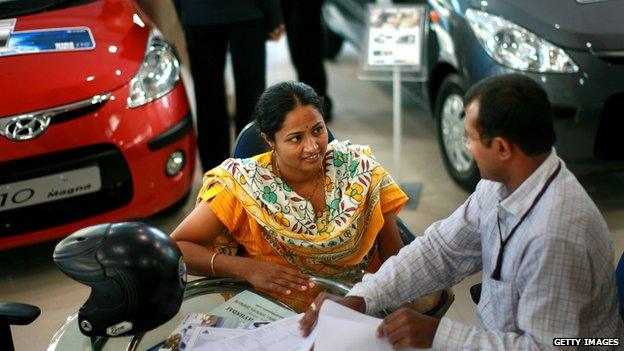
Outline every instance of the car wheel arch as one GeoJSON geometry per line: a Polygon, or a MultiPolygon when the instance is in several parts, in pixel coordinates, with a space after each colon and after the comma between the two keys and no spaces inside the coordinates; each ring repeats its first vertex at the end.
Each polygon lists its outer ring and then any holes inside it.
{"type": "Polygon", "coordinates": [[[452,74],[459,74],[455,68],[449,63],[444,62],[440,63],[430,72],[428,82],[427,84],[428,88],[430,111],[432,111],[432,117],[435,118],[435,107],[440,87],[441,87],[442,83],[446,78],[448,76],[452,74]]]}
{"type": "Polygon", "coordinates": [[[463,96],[469,86],[466,79],[456,72],[445,75],[440,84],[436,97],[433,110],[436,121],[436,131],[438,138],[438,144],[445,168],[455,183],[467,191],[472,192],[480,178],[480,175],[477,167],[468,151],[464,149],[460,150],[457,143],[463,134],[463,122],[461,127],[456,126],[457,118],[445,118],[443,122],[442,114],[448,98],[459,95],[459,98],[463,100],[463,96]],[[448,125],[445,123],[454,120],[455,122],[448,125]],[[451,134],[442,131],[450,130],[451,134]],[[452,126],[448,130],[445,126],[452,126]],[[445,144],[450,141],[450,144],[445,144]]]}

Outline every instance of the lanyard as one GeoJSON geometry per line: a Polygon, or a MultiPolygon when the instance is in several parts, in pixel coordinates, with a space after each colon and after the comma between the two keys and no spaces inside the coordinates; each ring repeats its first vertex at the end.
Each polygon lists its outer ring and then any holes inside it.
{"type": "Polygon", "coordinates": [[[497,222],[500,244],[500,246],[494,271],[492,273],[491,278],[495,280],[500,280],[500,276],[502,267],[503,259],[503,253],[506,245],[518,228],[523,222],[531,211],[539,201],[545,192],[558,174],[561,168],[561,163],[560,161],[556,169],[549,177],[546,181],[542,188],[535,198],[532,203],[527,210],[523,215],[518,222],[512,229],[507,237],[503,242],[502,237],[502,233],[500,227],[500,220],[497,214],[497,222]]]}

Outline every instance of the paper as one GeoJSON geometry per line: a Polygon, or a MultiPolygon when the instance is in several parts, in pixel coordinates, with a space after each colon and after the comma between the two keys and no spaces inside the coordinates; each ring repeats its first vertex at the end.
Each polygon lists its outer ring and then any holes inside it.
{"type": "Polygon", "coordinates": [[[163,351],[173,351],[184,350],[185,348],[194,337],[198,328],[214,327],[218,327],[222,326],[225,318],[201,313],[188,313],[183,319],[179,325],[163,343],[158,350],[163,351]]]}
{"type": "Polygon", "coordinates": [[[206,343],[193,349],[199,351],[267,351],[271,350],[290,351],[308,351],[311,347],[314,340],[314,335],[311,335],[307,338],[302,337],[299,330],[299,321],[304,314],[300,314],[271,323],[256,329],[247,331],[245,334],[240,335],[224,340],[212,343],[206,343]]]}
{"type": "Polygon", "coordinates": [[[222,327],[229,328],[248,328],[249,323],[258,322],[272,322],[287,317],[293,316],[295,313],[265,298],[246,290],[236,295],[224,303],[208,312],[210,314],[224,317],[225,321],[222,327]]]}
{"type": "Polygon", "coordinates": [[[381,338],[376,336],[377,327],[381,324],[382,319],[369,316],[358,312],[330,300],[325,300],[319,313],[319,317],[316,328],[316,341],[314,345],[314,351],[335,351],[339,350],[344,351],[393,351],[392,346],[385,337],[381,338]]]}
{"type": "Polygon", "coordinates": [[[237,329],[213,327],[199,327],[194,330],[192,335],[190,337],[185,350],[197,350],[206,345],[239,336],[243,334],[250,332],[245,329],[237,329]]]}

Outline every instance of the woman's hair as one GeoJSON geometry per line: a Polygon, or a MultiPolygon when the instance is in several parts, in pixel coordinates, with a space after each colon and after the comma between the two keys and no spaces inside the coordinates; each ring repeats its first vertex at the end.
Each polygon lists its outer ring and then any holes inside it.
{"type": "Polygon", "coordinates": [[[324,101],[311,87],[303,83],[294,81],[286,81],[271,86],[264,91],[256,105],[253,116],[258,130],[266,135],[272,142],[275,138],[275,133],[281,129],[284,121],[287,114],[298,106],[312,105],[324,118],[325,114],[324,109],[324,101]]]}

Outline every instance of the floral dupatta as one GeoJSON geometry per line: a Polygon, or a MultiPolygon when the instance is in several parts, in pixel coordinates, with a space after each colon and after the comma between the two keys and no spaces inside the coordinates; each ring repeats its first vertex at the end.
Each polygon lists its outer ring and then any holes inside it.
{"type": "Polygon", "coordinates": [[[383,224],[383,215],[380,208],[380,195],[381,189],[394,183],[393,179],[375,160],[369,147],[334,141],[328,145],[324,158],[324,185],[326,204],[319,218],[315,213],[311,203],[295,192],[272,171],[271,163],[272,151],[247,159],[229,159],[205,175],[205,182],[210,184],[217,182],[237,198],[248,214],[264,228],[263,236],[275,251],[288,262],[311,274],[332,276],[367,267],[370,259],[376,251],[376,237],[383,224]]]}

